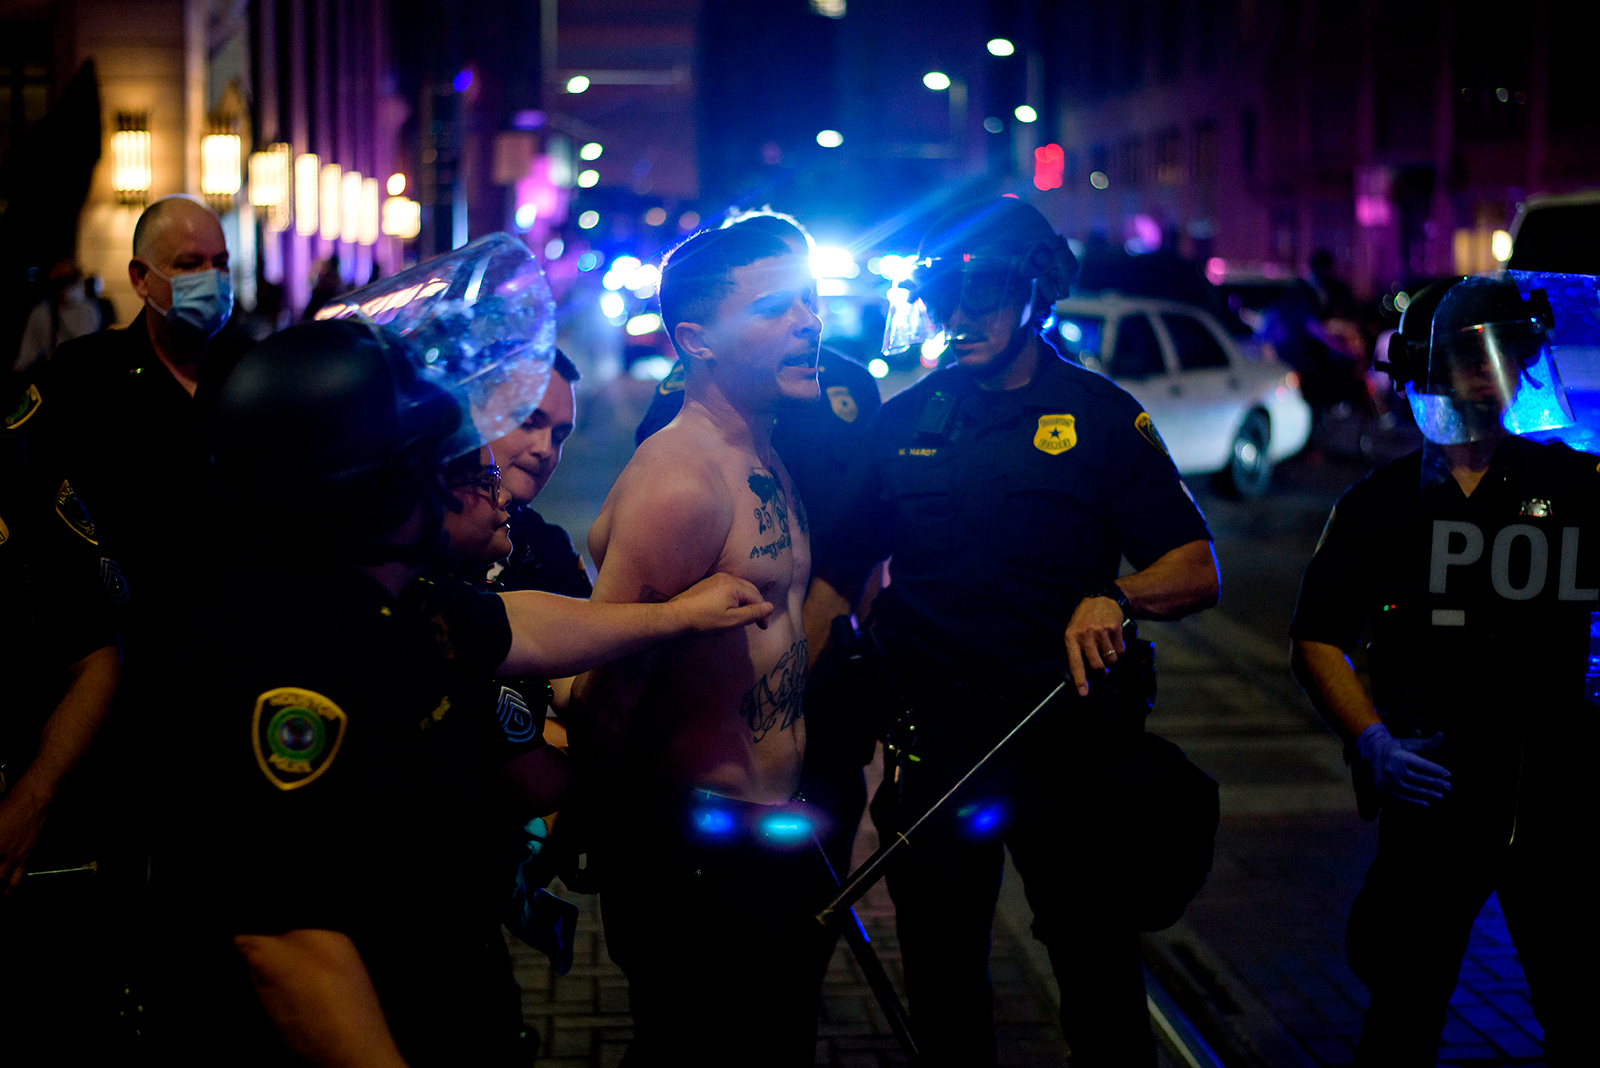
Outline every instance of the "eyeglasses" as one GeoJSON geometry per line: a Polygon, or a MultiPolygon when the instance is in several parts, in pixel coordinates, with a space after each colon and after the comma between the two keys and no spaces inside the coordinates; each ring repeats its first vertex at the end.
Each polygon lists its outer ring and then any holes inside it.
{"type": "Polygon", "coordinates": [[[498,503],[501,490],[501,471],[498,465],[491,464],[478,475],[474,477],[455,480],[448,483],[449,488],[476,487],[485,488],[489,490],[491,502],[498,503]]]}

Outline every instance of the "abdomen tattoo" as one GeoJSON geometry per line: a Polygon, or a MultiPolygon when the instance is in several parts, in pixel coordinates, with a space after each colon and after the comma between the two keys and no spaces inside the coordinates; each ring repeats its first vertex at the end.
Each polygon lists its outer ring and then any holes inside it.
{"type": "Polygon", "coordinates": [[[760,743],[771,730],[787,731],[801,717],[807,660],[807,646],[803,638],[791,646],[768,672],[746,691],[741,700],[740,715],[749,725],[753,743],[760,743]]]}

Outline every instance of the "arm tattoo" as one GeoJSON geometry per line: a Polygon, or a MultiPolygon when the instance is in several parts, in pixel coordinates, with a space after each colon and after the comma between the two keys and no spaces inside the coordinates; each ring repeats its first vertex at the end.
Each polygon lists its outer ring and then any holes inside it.
{"type": "Polygon", "coordinates": [[[791,646],[766,675],[758,680],[741,698],[740,713],[751,729],[753,743],[760,743],[771,729],[788,730],[802,715],[806,665],[806,641],[802,638],[791,646]]]}
{"type": "Polygon", "coordinates": [[[758,469],[749,474],[748,484],[762,504],[753,511],[758,523],[758,533],[765,534],[768,530],[775,529],[777,533],[773,541],[752,548],[750,558],[754,559],[763,556],[777,557],[778,553],[789,547],[791,542],[786,495],[775,475],[758,469]]]}

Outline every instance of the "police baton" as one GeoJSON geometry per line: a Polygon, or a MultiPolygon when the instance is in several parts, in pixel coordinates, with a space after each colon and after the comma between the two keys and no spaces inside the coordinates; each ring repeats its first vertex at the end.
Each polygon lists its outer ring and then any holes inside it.
{"type": "Polygon", "coordinates": [[[904,845],[909,845],[910,836],[948,802],[1048,706],[1069,688],[1069,680],[1063,679],[986,754],[981,758],[937,801],[931,806],[905,831],[897,832],[895,839],[882,846],[847,879],[834,899],[815,916],[816,920],[826,928],[839,921],[837,916],[840,910],[849,910],[885,873],[887,860],[904,845]]]}

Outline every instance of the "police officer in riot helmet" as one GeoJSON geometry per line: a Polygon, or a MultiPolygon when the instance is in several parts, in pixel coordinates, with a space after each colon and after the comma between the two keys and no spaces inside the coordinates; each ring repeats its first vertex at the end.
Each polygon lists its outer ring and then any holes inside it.
{"type": "Polygon", "coordinates": [[[194,605],[193,668],[173,715],[196,740],[172,808],[181,833],[157,859],[173,948],[165,953],[158,1040],[169,1061],[278,1064],[301,1060],[423,1064],[510,1064],[528,1056],[516,1043],[499,924],[508,888],[483,773],[481,739],[496,728],[493,705],[468,699],[490,676],[567,675],[681,634],[719,628],[770,609],[748,585],[718,575],[673,605],[602,606],[533,591],[499,595],[442,579],[445,460],[483,444],[458,392],[426,378],[410,344],[398,335],[355,321],[302,323],[271,337],[244,357],[221,388],[213,437],[214,473],[223,511],[240,535],[226,577],[194,605]]]}
{"type": "Polygon", "coordinates": [[[1496,890],[1526,975],[1550,1065],[1576,1063],[1579,1027],[1589,1012],[1589,998],[1557,962],[1593,951],[1575,845],[1593,826],[1593,789],[1555,771],[1557,751],[1589,752],[1595,743],[1595,680],[1586,679],[1591,614],[1599,605],[1600,474],[1596,456],[1526,436],[1574,424],[1549,338],[1555,319],[1543,290],[1522,294],[1511,278],[1449,278],[1421,291],[1407,308],[1391,356],[1390,375],[1403,387],[1425,441],[1423,449],[1367,475],[1339,500],[1307,569],[1291,630],[1293,668],[1321,713],[1348,744],[1361,814],[1380,820],[1378,853],[1350,915],[1346,947],[1352,968],[1372,994],[1356,1059],[1362,1065],[1432,1065],[1474,917],[1496,890]],[[1367,626],[1372,695],[1359,684],[1351,659],[1367,626]]]}
{"type": "Polygon", "coordinates": [[[1077,1064],[1155,1064],[1140,970],[1123,818],[1131,807],[1146,694],[1134,681],[1142,664],[1124,630],[1132,615],[1175,618],[1215,603],[1219,584],[1208,531],[1145,412],[1111,381],[1063,360],[1040,331],[1055,301],[1067,293],[1077,267],[1071,252],[1038,211],[1013,197],[959,206],[930,227],[909,291],[893,292],[884,350],[900,351],[943,329],[954,361],[884,404],[823,519],[857,567],[820,576],[845,602],[868,565],[892,556],[892,578],[874,604],[870,626],[900,708],[913,710],[889,731],[896,759],[871,809],[884,840],[905,829],[1063,677],[1077,697],[1043,716],[951,806],[927,822],[888,868],[916,1040],[932,1063],[991,1066],[996,1059],[987,956],[1005,843],[1015,859],[1062,988],[1062,1024],[1077,1064]],[[1117,578],[1124,555],[1137,570],[1117,578]]]}

